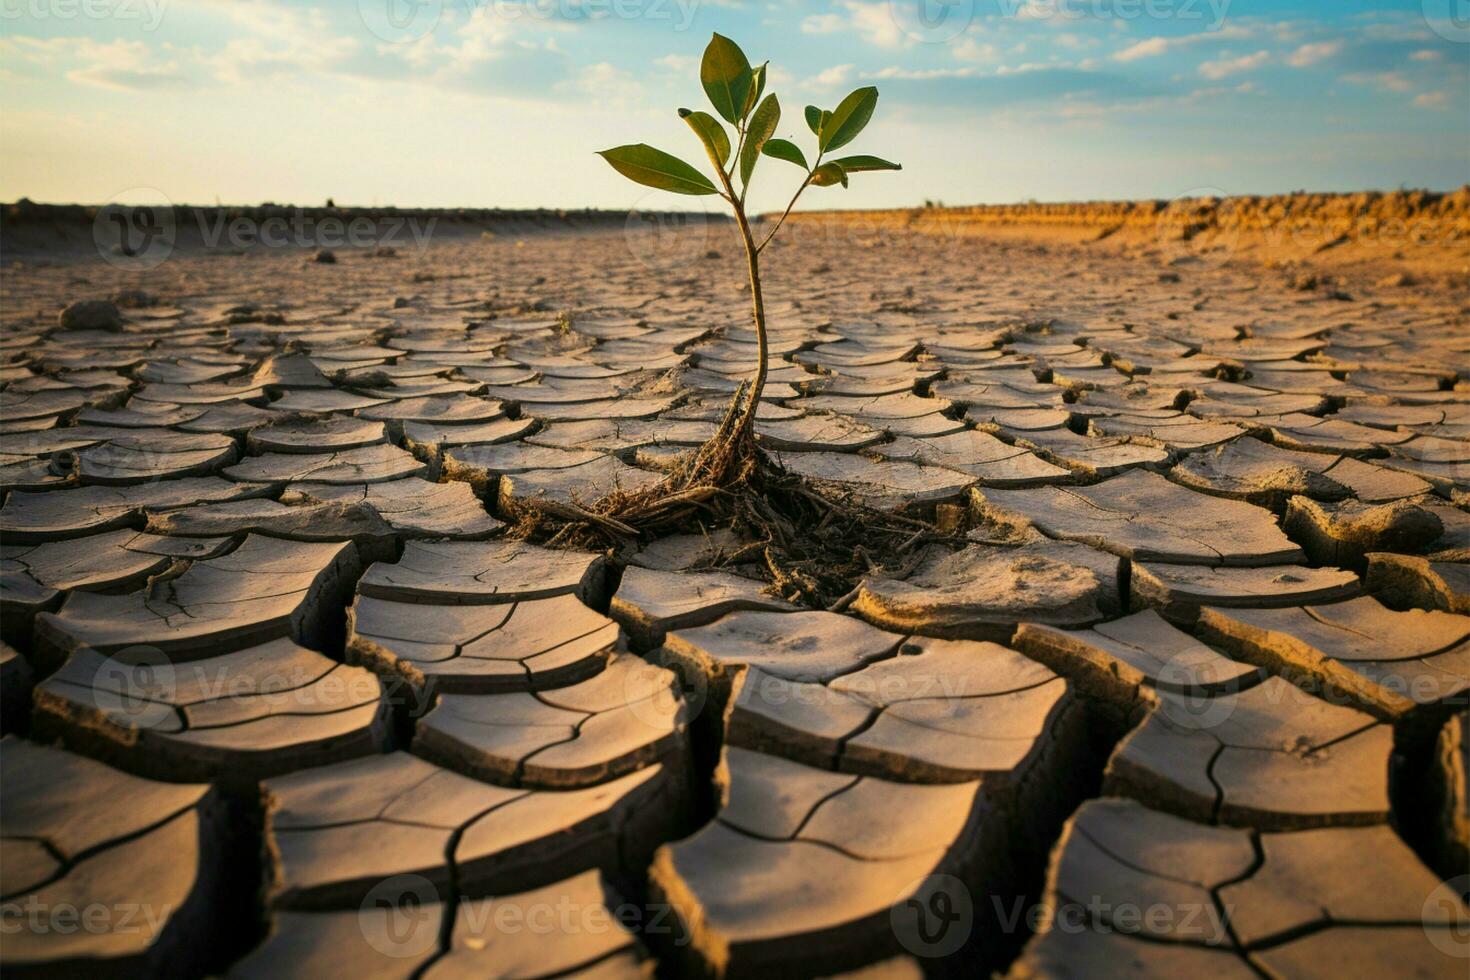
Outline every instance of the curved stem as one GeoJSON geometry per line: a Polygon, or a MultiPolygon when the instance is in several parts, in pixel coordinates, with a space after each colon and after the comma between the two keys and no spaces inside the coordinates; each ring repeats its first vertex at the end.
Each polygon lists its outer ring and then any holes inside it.
{"type": "Polygon", "coordinates": [[[729,174],[719,171],[738,224],[747,257],[752,299],[752,313],[757,339],[758,365],[745,408],[736,430],[741,438],[753,431],[755,417],[767,375],[768,343],[759,268],[759,250],[756,246],[742,202],[736,198],[729,174]]]}
{"type": "Polygon", "coordinates": [[[802,193],[810,183],[812,174],[808,173],[807,177],[798,188],[784,211],[771,230],[757,248],[757,254],[762,251],[768,245],[784,222],[802,193]]]}
{"type": "Polygon", "coordinates": [[[758,350],[758,366],[743,418],[740,423],[741,434],[753,432],[754,421],[767,375],[768,344],[759,267],[759,250],[755,245],[743,207],[737,209],[737,218],[740,224],[747,256],[751,289],[753,321],[756,329],[758,350]]]}
{"type": "Polygon", "coordinates": [[[743,148],[746,136],[746,131],[743,119],[737,126],[737,142],[731,155],[728,171],[722,170],[724,181],[731,197],[734,198],[734,191],[731,182],[743,148]]]}

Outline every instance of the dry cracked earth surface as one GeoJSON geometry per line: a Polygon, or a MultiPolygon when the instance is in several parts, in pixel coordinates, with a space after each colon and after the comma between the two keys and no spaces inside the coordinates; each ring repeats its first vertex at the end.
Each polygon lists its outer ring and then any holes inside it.
{"type": "Polygon", "coordinates": [[[439,236],[423,252],[180,254],[146,273],[64,255],[10,266],[4,286],[0,550],[3,971],[9,976],[453,977],[794,976],[1461,977],[1467,972],[1467,691],[1470,685],[1470,325],[1465,296],[1395,283],[1298,292],[1270,272],[1174,256],[1123,260],[1068,248],[893,236],[835,241],[794,235],[767,253],[773,349],[758,438],[782,464],[824,490],[960,530],[893,560],[880,554],[839,611],[804,609],[769,591],[759,556],[718,526],[606,554],[547,549],[504,534],[522,508],[657,483],[672,460],[707,438],[755,354],[733,230],[714,226],[656,238],[616,231],[439,236]]]}

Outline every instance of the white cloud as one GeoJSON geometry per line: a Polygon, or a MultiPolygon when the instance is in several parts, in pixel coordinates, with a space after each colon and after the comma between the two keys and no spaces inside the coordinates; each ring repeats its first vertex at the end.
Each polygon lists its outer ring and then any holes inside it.
{"type": "Polygon", "coordinates": [[[1399,72],[1390,71],[1366,72],[1351,73],[1343,76],[1343,80],[1351,83],[1372,86],[1382,91],[1401,93],[1406,93],[1413,90],[1414,86],[1408,77],[1399,72]]]}
{"type": "Polygon", "coordinates": [[[966,61],[992,61],[1000,56],[1000,50],[996,45],[978,41],[973,38],[967,38],[952,49],[952,54],[957,60],[966,61]]]}
{"type": "Polygon", "coordinates": [[[914,40],[902,31],[888,3],[874,4],[863,3],[856,0],[846,0],[843,4],[849,12],[854,30],[868,43],[879,47],[890,48],[905,46],[914,40]]]}
{"type": "Polygon", "coordinates": [[[806,84],[821,88],[830,88],[847,83],[853,76],[854,66],[849,63],[828,68],[807,80],[806,84]]]}
{"type": "Polygon", "coordinates": [[[913,69],[896,66],[892,66],[873,72],[863,72],[862,77],[866,80],[898,79],[903,80],[928,80],[946,78],[968,78],[999,77],[1037,71],[1055,70],[1059,68],[1069,68],[1075,66],[1055,63],[1025,63],[1009,66],[1002,65],[988,72],[973,66],[933,69],[913,69]]]}
{"type": "Polygon", "coordinates": [[[218,79],[229,84],[240,84],[250,79],[298,75],[303,71],[329,72],[358,50],[358,42],[353,39],[325,37],[286,43],[255,37],[243,37],[230,39],[223,49],[209,59],[218,79]]]}
{"type": "Polygon", "coordinates": [[[0,37],[0,56],[7,58],[18,58],[34,63],[48,64],[53,62],[57,55],[63,54],[72,48],[75,43],[73,39],[61,37],[43,39],[27,35],[18,35],[7,37],[0,37]]]}
{"type": "Polygon", "coordinates": [[[1422,62],[1433,62],[1441,60],[1441,51],[1426,49],[1414,52],[1411,56],[1411,60],[1422,62]]]}
{"type": "Polygon", "coordinates": [[[64,77],[75,83],[121,91],[143,91],[182,86],[189,81],[189,72],[181,65],[178,51],[167,45],[162,52],[151,49],[141,41],[117,40],[102,42],[82,37],[56,37],[44,39],[20,35],[0,39],[0,57],[13,58],[52,68],[65,66],[64,77]]]}
{"type": "Polygon", "coordinates": [[[1066,32],[1056,35],[1054,41],[1058,46],[1072,50],[1080,50],[1096,46],[1101,43],[1097,39],[1088,37],[1072,32],[1066,32]]]}
{"type": "Polygon", "coordinates": [[[1286,59],[1289,65],[1300,68],[1310,66],[1335,56],[1342,51],[1344,46],[1342,40],[1307,43],[1300,46],[1286,59]]]}
{"type": "Polygon", "coordinates": [[[241,84],[251,79],[297,76],[305,72],[333,72],[364,48],[357,38],[334,33],[331,22],[321,9],[299,7],[272,0],[192,0],[193,4],[225,18],[234,28],[223,47],[209,56],[207,66],[217,79],[228,84],[241,84]]]}
{"type": "Polygon", "coordinates": [[[234,24],[252,34],[288,42],[297,42],[305,35],[321,35],[328,32],[329,22],[321,10],[316,8],[300,8],[266,0],[243,2],[239,0],[195,0],[202,6],[221,12],[234,24]]]}
{"type": "Polygon", "coordinates": [[[1218,80],[1239,73],[1252,70],[1267,62],[1271,56],[1265,49],[1254,53],[1233,58],[1224,58],[1202,63],[1199,67],[1199,73],[1207,79],[1218,80]]]}
{"type": "Polygon", "coordinates": [[[874,72],[865,73],[865,78],[877,80],[893,79],[912,80],[928,80],[942,78],[960,78],[979,77],[981,73],[977,69],[970,67],[920,70],[895,66],[891,66],[874,72]]]}
{"type": "Polygon", "coordinates": [[[1434,42],[1437,36],[1425,27],[1426,21],[1419,11],[1415,11],[1416,16],[1408,17],[1397,22],[1373,23],[1366,24],[1362,29],[1363,36],[1374,40],[1434,42]]]}
{"type": "Polygon", "coordinates": [[[787,90],[797,84],[797,77],[792,73],[776,64],[772,64],[767,66],[767,91],[778,89],[787,90]]]}
{"type": "Polygon", "coordinates": [[[1414,105],[1426,108],[1443,108],[1448,105],[1450,98],[1449,93],[1443,90],[1423,93],[1415,97],[1413,101],[1414,105]]]}
{"type": "Polygon", "coordinates": [[[1169,48],[1169,43],[1167,39],[1160,37],[1154,37],[1136,43],[1123,50],[1116,53],[1112,56],[1115,60],[1126,62],[1137,60],[1141,58],[1159,55],[1165,53],[1169,48]]]}
{"type": "Polygon", "coordinates": [[[837,33],[845,29],[847,25],[846,21],[841,15],[831,13],[827,14],[812,15],[803,19],[800,26],[801,32],[809,34],[826,34],[837,33]]]}
{"type": "Polygon", "coordinates": [[[621,106],[633,105],[642,93],[641,86],[632,74],[607,62],[599,62],[582,68],[574,77],[558,84],[558,90],[580,93],[621,106]]]}
{"type": "Polygon", "coordinates": [[[830,34],[848,31],[855,33],[866,43],[883,48],[907,47],[914,42],[900,27],[888,3],[865,2],[861,0],[839,0],[834,5],[837,12],[807,16],[801,23],[801,30],[808,34],[830,34]]]}
{"type": "Polygon", "coordinates": [[[1255,37],[1257,32],[1250,26],[1236,25],[1212,31],[1169,37],[1156,36],[1139,41],[1113,54],[1114,60],[1125,62],[1161,55],[1171,51],[1189,47],[1202,43],[1230,40],[1240,40],[1255,37]]]}
{"type": "Polygon", "coordinates": [[[434,51],[447,60],[445,67],[452,68],[493,58],[512,40],[513,33],[508,21],[494,16],[493,10],[488,6],[475,6],[467,20],[455,33],[459,43],[434,48],[432,32],[419,41],[427,50],[434,51]]]}

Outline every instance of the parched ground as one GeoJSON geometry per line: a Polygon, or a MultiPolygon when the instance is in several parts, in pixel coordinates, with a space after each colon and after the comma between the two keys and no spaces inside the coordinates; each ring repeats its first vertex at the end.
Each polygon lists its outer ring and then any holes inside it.
{"type": "Polygon", "coordinates": [[[179,250],[151,271],[32,234],[4,257],[1,472],[0,899],[6,976],[936,976],[1464,977],[1467,949],[1466,706],[1470,672],[1470,316],[1463,281],[1368,268],[1286,272],[1181,240],[1123,252],[1073,243],[934,234],[868,222],[802,222],[766,254],[773,360],[758,436],[785,466],[825,489],[965,533],[872,561],[837,611],[798,608],[766,590],[762,555],[716,527],[608,555],[544,549],[503,536],[520,509],[656,482],[669,462],[707,438],[755,354],[733,227],[634,222],[625,230],[444,229],[423,248],[340,249],[328,263],[301,249],[179,250]]]}

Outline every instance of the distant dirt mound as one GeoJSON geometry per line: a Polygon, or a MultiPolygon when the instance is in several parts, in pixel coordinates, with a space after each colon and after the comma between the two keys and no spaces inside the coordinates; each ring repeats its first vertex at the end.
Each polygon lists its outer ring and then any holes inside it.
{"type": "Polygon", "coordinates": [[[1170,200],[1056,203],[812,212],[792,216],[810,231],[842,229],[848,234],[875,233],[895,228],[943,236],[978,236],[1074,243],[1109,241],[1114,246],[1155,248],[1164,260],[1199,259],[1218,262],[1241,258],[1273,266],[1309,264],[1335,267],[1373,261],[1380,272],[1433,275],[1470,273],[1470,187],[1450,192],[1411,191],[1221,197],[1183,197],[1170,200]]]}

